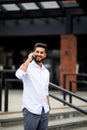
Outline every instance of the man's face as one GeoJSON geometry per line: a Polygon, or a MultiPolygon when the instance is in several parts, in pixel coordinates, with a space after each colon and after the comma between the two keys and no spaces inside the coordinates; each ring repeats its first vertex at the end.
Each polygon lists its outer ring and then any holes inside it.
{"type": "Polygon", "coordinates": [[[45,48],[40,47],[36,47],[36,50],[35,48],[33,55],[34,53],[35,60],[36,62],[40,62],[44,60],[42,59],[45,59],[47,54],[46,55],[45,48]]]}

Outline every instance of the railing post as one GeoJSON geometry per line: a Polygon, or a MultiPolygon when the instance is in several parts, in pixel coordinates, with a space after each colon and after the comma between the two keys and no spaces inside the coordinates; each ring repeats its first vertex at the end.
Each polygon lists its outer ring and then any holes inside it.
{"type": "Polygon", "coordinates": [[[0,112],[2,109],[2,79],[0,79],[0,112]]]}
{"type": "Polygon", "coordinates": [[[4,110],[5,112],[8,111],[8,91],[7,80],[5,80],[5,99],[4,106],[4,110]]]}
{"type": "MultiPolygon", "coordinates": [[[[65,90],[66,88],[66,74],[64,74],[64,86],[63,84],[65,90]]],[[[63,96],[63,100],[66,101],[66,92],[62,92],[64,93],[63,96]]],[[[65,103],[64,104],[65,106],[65,103]]]]}
{"type": "MultiPolygon", "coordinates": [[[[69,98],[69,102],[72,103],[72,95],[70,93],[69,97],[71,98],[69,98]]],[[[72,81],[69,82],[70,86],[70,90],[72,93],[72,81]]]]}
{"type": "Polygon", "coordinates": [[[3,70],[0,70],[0,110],[2,110],[2,94],[3,82],[3,70]]]}

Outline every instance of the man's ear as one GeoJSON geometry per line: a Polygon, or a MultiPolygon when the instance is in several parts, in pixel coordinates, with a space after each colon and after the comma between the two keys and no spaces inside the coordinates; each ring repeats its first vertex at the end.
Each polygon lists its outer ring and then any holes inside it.
{"type": "Polygon", "coordinates": [[[45,59],[47,56],[47,52],[45,55],[45,59]]]}

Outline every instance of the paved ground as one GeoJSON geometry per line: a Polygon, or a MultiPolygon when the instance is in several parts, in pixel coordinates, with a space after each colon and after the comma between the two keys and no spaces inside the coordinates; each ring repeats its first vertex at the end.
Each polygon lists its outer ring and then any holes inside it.
{"type": "MultiPolygon", "coordinates": [[[[24,130],[23,127],[23,125],[19,125],[19,126],[7,127],[8,128],[4,127],[0,127],[0,130],[24,130]]],[[[68,129],[71,130],[87,130],[87,127],[81,127],[83,128],[78,128],[68,129]]]]}

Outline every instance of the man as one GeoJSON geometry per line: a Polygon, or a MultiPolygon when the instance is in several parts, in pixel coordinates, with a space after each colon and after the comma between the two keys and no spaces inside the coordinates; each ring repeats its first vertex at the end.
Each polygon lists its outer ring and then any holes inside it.
{"type": "Polygon", "coordinates": [[[28,55],[28,57],[24,63],[18,68],[15,74],[17,78],[22,80],[23,82],[23,98],[22,107],[24,119],[24,130],[48,130],[48,126],[49,112],[50,105],[49,98],[49,92],[48,94],[49,86],[49,82],[50,76],[49,72],[45,67],[42,62],[46,57],[47,55],[47,45],[43,43],[36,43],[34,47],[34,51],[28,55]]]}

